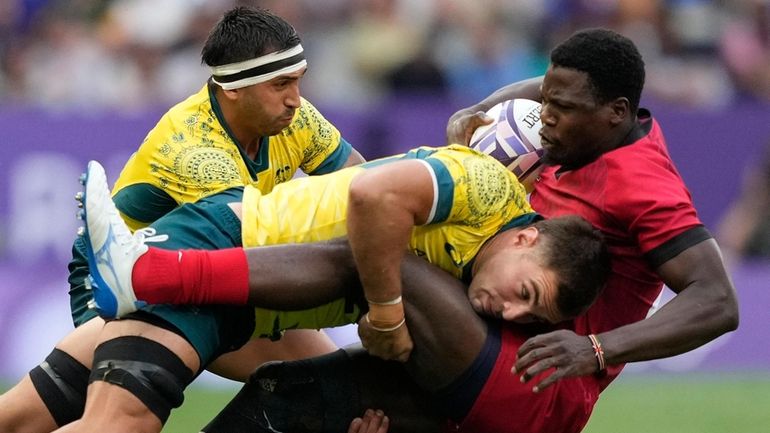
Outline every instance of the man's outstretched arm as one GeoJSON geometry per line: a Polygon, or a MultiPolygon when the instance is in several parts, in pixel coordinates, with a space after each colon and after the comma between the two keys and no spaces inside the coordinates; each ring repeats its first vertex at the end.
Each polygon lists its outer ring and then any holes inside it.
{"type": "Polygon", "coordinates": [[[360,290],[360,284],[351,251],[347,239],[341,238],[330,241],[304,244],[287,244],[244,249],[248,266],[248,304],[276,310],[291,310],[311,308],[341,298],[346,294],[360,290]]]}
{"type": "Polygon", "coordinates": [[[647,319],[600,335],[603,342],[607,363],[614,364],[670,357],[695,349],[725,333],[738,329],[739,317],[737,295],[724,267],[718,246],[712,238],[689,248],[659,267],[657,271],[665,282],[677,295],[647,319]]]}
{"type": "Polygon", "coordinates": [[[434,182],[431,170],[423,160],[404,160],[369,169],[355,177],[350,185],[347,223],[348,237],[369,308],[365,318],[375,332],[366,338],[367,348],[372,354],[388,359],[406,361],[412,349],[412,344],[405,319],[402,295],[400,263],[406,253],[414,226],[428,222],[434,205],[434,182]]]}
{"type": "MultiPolygon", "coordinates": [[[[649,318],[597,335],[603,350],[605,361],[609,365],[663,358],[685,353],[737,328],[739,319],[737,297],[733,286],[725,270],[717,244],[712,238],[692,246],[661,265],[657,271],[667,286],[677,293],[675,297],[649,318]]],[[[515,370],[522,373],[523,380],[528,381],[549,367],[557,367],[554,373],[535,385],[537,390],[542,390],[562,378],[592,374],[598,370],[597,360],[588,338],[567,331],[559,331],[534,337],[521,346],[515,370]]]]}

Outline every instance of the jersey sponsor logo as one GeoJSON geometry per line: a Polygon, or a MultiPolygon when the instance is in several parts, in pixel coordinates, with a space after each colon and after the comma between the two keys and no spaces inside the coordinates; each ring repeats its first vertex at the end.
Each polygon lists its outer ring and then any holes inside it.
{"type": "Polygon", "coordinates": [[[274,392],[277,384],[277,379],[271,378],[261,378],[257,381],[261,389],[268,392],[274,392]]]}
{"type": "Polygon", "coordinates": [[[275,172],[276,184],[285,182],[291,178],[293,174],[290,165],[285,165],[285,166],[277,168],[275,172]]]}

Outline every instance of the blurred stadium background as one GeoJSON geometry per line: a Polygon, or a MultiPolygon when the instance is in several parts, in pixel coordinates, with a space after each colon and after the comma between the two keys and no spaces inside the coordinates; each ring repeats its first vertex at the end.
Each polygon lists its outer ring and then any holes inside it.
{"type": "MultiPolygon", "coordinates": [[[[475,0],[275,0],[246,3],[269,8],[294,24],[302,36],[310,67],[303,85],[303,94],[337,125],[347,139],[371,158],[424,144],[442,145],[447,116],[507,83],[543,73],[549,48],[579,27],[607,25],[635,39],[646,59],[648,76],[644,101],[666,130],[671,154],[692,192],[703,221],[714,232],[742,187],[744,174],[759,163],[770,143],[770,1],[766,0],[475,0]]],[[[73,199],[79,174],[89,159],[102,160],[113,177],[161,114],[171,105],[197,90],[208,77],[198,54],[208,30],[224,10],[240,2],[226,0],[5,0],[0,3],[0,284],[0,382],[8,387],[35,365],[70,328],[65,266],[77,224],[73,199]]],[[[586,432],[770,432],[770,292],[770,260],[744,258],[725,250],[741,301],[741,329],[685,356],[630,366],[622,379],[604,395],[586,432]]],[[[205,376],[189,391],[186,406],[172,417],[166,432],[196,432],[236,390],[235,384],[205,376]]],[[[341,343],[353,341],[349,328],[335,334],[341,343]]]]}

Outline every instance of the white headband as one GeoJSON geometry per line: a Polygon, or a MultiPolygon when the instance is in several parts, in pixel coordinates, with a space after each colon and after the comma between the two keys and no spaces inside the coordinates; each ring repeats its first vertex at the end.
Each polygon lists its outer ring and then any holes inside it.
{"type": "Polygon", "coordinates": [[[303,47],[299,44],[287,50],[271,53],[252,59],[235,63],[210,67],[212,74],[212,81],[226,90],[241,88],[270,80],[280,75],[294,72],[306,67],[307,63],[303,53],[303,47]]]}

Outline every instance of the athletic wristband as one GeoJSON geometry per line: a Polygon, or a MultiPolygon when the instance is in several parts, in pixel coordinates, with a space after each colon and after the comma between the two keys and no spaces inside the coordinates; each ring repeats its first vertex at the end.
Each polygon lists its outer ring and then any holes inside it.
{"type": "Polygon", "coordinates": [[[369,310],[365,316],[367,323],[375,330],[381,332],[391,332],[396,330],[405,324],[405,315],[404,306],[400,295],[398,297],[389,301],[381,302],[374,302],[368,301],[369,305],[369,310]]]}
{"type": "Polygon", "coordinates": [[[405,323],[405,317],[401,319],[402,320],[395,325],[396,326],[388,327],[381,327],[377,326],[370,321],[368,312],[365,316],[366,321],[370,326],[373,329],[380,332],[391,332],[396,330],[403,326],[405,323]]]}
{"type": "Polygon", "coordinates": [[[390,305],[394,305],[402,303],[402,296],[399,296],[391,300],[382,302],[370,301],[372,300],[367,299],[367,303],[371,305],[386,306],[390,305]]]}
{"type": "Polygon", "coordinates": [[[597,337],[593,334],[589,334],[588,337],[591,342],[594,352],[596,358],[598,363],[598,371],[600,372],[606,369],[606,362],[603,349],[597,337]]]}
{"type": "Polygon", "coordinates": [[[391,328],[403,320],[405,316],[404,305],[402,302],[397,302],[398,298],[386,303],[370,303],[368,306],[367,318],[372,325],[378,328],[385,329],[391,328]]]}

